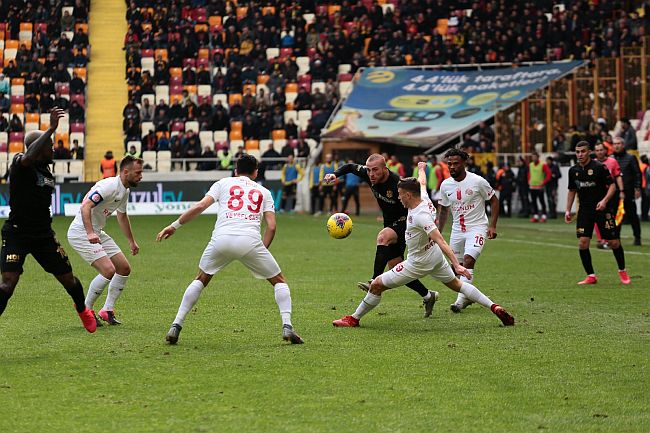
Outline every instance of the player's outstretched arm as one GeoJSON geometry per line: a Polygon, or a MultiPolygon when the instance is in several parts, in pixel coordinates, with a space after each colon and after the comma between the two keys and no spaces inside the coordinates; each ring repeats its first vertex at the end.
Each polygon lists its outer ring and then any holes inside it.
{"type": "Polygon", "coordinates": [[[196,203],[171,224],[158,233],[156,240],[159,242],[172,236],[178,228],[187,223],[199,215],[214,203],[215,201],[212,196],[206,195],[202,200],[196,203]]]}
{"type": "Polygon", "coordinates": [[[116,217],[121,230],[123,232],[129,243],[130,249],[132,255],[137,255],[139,252],[139,246],[135,240],[133,235],[131,226],[130,221],[127,214],[118,211],[116,217]]]}
{"type": "Polygon", "coordinates": [[[39,157],[44,149],[52,146],[51,136],[57,129],[60,118],[64,116],[65,112],[63,109],[55,108],[50,112],[50,125],[48,129],[29,145],[20,162],[22,166],[26,167],[32,165],[39,157]]]}
{"type": "Polygon", "coordinates": [[[444,254],[448,258],[451,263],[455,273],[459,275],[463,275],[469,279],[471,279],[471,275],[467,269],[461,266],[453,251],[448,244],[447,244],[439,230],[436,228],[429,233],[429,238],[439,246],[444,254]]]}
{"type": "Polygon", "coordinates": [[[275,213],[271,211],[267,211],[263,214],[266,226],[263,238],[263,242],[266,248],[269,248],[274,238],[276,230],[276,222],[275,213]]]}

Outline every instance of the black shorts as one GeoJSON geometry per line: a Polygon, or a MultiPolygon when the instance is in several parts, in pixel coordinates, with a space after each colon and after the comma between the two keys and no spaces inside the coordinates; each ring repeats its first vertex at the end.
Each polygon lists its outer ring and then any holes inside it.
{"type": "Polygon", "coordinates": [[[2,247],[0,253],[2,257],[0,264],[2,272],[16,272],[22,275],[23,269],[23,265],[28,254],[32,255],[45,271],[56,276],[73,272],[67,254],[53,234],[49,236],[34,238],[24,238],[8,232],[2,231],[2,247]]]}
{"type": "Polygon", "coordinates": [[[406,249],[405,233],[406,229],[406,217],[403,217],[395,221],[390,222],[385,222],[384,227],[385,229],[387,227],[393,229],[396,233],[398,239],[396,243],[389,245],[390,249],[390,259],[398,257],[404,257],[404,253],[406,249]]]}
{"type": "Polygon", "coordinates": [[[292,196],[296,194],[296,184],[290,184],[292,185],[287,185],[283,186],[283,192],[285,195],[286,196],[292,196]]]}
{"type": "Polygon", "coordinates": [[[609,209],[602,211],[579,211],[577,215],[577,223],[576,234],[578,238],[583,237],[592,238],[593,230],[595,224],[597,226],[601,236],[605,240],[609,240],[618,239],[618,231],[615,220],[615,213],[609,209]]]}

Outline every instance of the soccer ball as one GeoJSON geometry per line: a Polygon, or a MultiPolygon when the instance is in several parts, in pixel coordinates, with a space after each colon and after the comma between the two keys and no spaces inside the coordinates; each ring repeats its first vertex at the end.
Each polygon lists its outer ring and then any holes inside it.
{"type": "Polygon", "coordinates": [[[329,235],[333,238],[338,239],[342,239],[348,237],[351,233],[353,227],[353,223],[351,219],[347,214],[343,213],[335,213],[328,219],[327,224],[327,228],[329,235]]]}

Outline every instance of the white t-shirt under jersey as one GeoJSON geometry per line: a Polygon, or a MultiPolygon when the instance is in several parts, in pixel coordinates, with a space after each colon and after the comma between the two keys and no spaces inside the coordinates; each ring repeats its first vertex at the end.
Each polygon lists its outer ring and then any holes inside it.
{"type": "MultiPolygon", "coordinates": [[[[99,234],[106,224],[107,218],[115,211],[126,213],[129,194],[130,190],[123,185],[119,176],[99,180],[89,191],[84,198],[92,201],[95,205],[91,210],[91,221],[95,233],[99,234]]],[[[85,231],[81,214],[81,210],[79,210],[72,223],[70,228],[76,230],[81,230],[85,231]]]]}
{"type": "Polygon", "coordinates": [[[214,183],[206,194],[214,199],[218,207],[218,217],[212,235],[213,239],[222,235],[250,236],[256,239],[261,239],[260,228],[264,212],[270,211],[274,212],[274,202],[270,191],[264,187],[244,176],[224,178],[214,183]]]}
{"type": "Polygon", "coordinates": [[[451,210],[453,218],[453,223],[452,230],[462,232],[466,232],[476,228],[487,228],[488,224],[488,219],[485,209],[485,201],[489,200],[494,194],[494,190],[484,178],[475,174],[470,172],[466,172],[466,176],[462,181],[458,182],[452,178],[448,178],[443,181],[440,188],[441,198],[440,202],[442,206],[451,206],[451,210]]]}
{"type": "Polygon", "coordinates": [[[408,210],[406,229],[405,235],[408,252],[407,261],[419,266],[424,266],[428,269],[432,268],[432,263],[436,261],[436,255],[441,253],[439,246],[429,238],[429,234],[437,227],[434,220],[433,204],[428,200],[423,200],[420,204],[414,208],[408,210]]]}

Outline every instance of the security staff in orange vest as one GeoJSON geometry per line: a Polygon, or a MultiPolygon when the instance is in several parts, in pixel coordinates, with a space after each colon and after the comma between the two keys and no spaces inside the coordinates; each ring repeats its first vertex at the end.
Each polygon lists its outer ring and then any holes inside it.
{"type": "Polygon", "coordinates": [[[103,179],[116,176],[117,172],[117,163],[114,158],[112,151],[109,150],[105,153],[104,157],[100,162],[100,170],[102,174],[103,179]]]}

